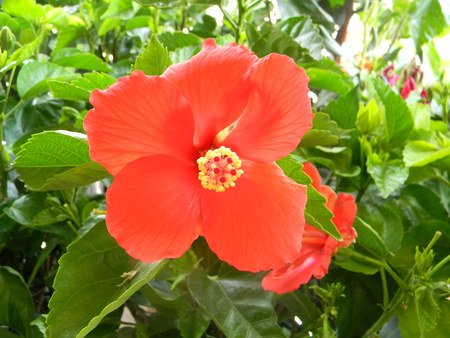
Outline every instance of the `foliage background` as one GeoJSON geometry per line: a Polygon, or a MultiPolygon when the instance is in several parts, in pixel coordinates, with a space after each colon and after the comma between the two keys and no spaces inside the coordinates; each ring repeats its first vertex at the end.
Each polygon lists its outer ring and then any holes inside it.
{"type": "MultiPolygon", "coordinates": [[[[65,0],[3,0],[0,15],[0,140],[1,205],[0,226],[0,337],[55,337],[224,337],[302,337],[307,336],[374,337],[446,337],[450,335],[449,275],[450,153],[449,112],[450,62],[438,53],[434,41],[449,34],[449,3],[437,0],[394,0],[390,1],[346,0],[269,1],[257,0],[65,0]],[[89,109],[89,93],[96,88],[104,89],[134,68],[144,70],[147,75],[160,75],[170,64],[185,61],[198,52],[203,38],[214,37],[220,45],[233,41],[246,45],[260,57],[273,52],[287,54],[308,72],[316,116],[312,127],[293,154],[278,163],[294,179],[306,159],[318,165],[325,181],[336,190],[355,194],[359,206],[355,227],[359,236],[355,244],[338,252],[327,276],[282,296],[261,290],[260,280],[265,275],[240,272],[219,261],[200,238],[182,258],[149,264],[135,261],[124,252],[106,232],[104,193],[112,180],[102,166],[90,160],[81,122],[89,109]],[[355,33],[362,38],[358,54],[351,56],[345,43],[346,35],[355,33]],[[404,100],[400,94],[411,75],[417,87],[404,100]],[[383,71],[389,64],[399,78],[391,88],[383,71]],[[346,32],[353,15],[360,17],[360,32],[346,32]],[[422,88],[427,91],[427,98],[421,97],[422,88]],[[412,45],[413,54],[404,53],[412,45]]],[[[318,207],[310,210],[319,227],[329,222],[318,207]]]]}

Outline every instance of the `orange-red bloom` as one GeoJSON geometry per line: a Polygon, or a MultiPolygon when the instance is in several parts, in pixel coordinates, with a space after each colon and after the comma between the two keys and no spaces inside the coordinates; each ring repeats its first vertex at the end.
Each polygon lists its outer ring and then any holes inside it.
{"type": "Polygon", "coordinates": [[[303,212],[306,201],[306,187],[291,181],[274,162],[293,151],[303,135],[312,126],[312,116],[305,72],[287,56],[271,54],[260,60],[245,47],[233,44],[223,47],[216,45],[213,39],[206,39],[202,51],[188,61],[171,66],[160,76],[146,76],[140,70],[120,79],[105,91],[95,90],[91,95],[90,102],[94,107],[87,115],[84,124],[88,136],[91,157],[102,164],[115,178],[107,193],[107,212],[106,221],[109,232],[132,257],[148,262],[181,256],[199,235],[203,235],[211,248],[221,259],[241,270],[256,271],[267,270],[294,260],[299,254],[304,226],[303,212]]]}
{"type": "Polygon", "coordinates": [[[340,232],[343,238],[342,242],[337,241],[325,233],[311,226],[306,224],[302,240],[303,247],[300,254],[296,260],[290,264],[287,264],[270,272],[263,280],[262,284],[264,289],[280,293],[284,293],[293,291],[303,284],[307,283],[313,276],[319,279],[323,277],[328,271],[329,266],[331,262],[331,256],[337,251],[338,247],[347,247],[358,236],[352,226],[357,212],[357,208],[352,195],[341,193],[338,196],[330,187],[322,185],[320,176],[316,168],[310,163],[305,163],[303,169],[312,179],[312,184],[327,200],[326,206],[332,211],[334,215],[333,222],[340,232]]]}

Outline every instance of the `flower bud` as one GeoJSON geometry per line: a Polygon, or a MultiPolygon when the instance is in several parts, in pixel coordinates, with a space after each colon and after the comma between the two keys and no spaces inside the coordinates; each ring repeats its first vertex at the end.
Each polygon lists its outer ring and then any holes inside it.
{"type": "Polygon", "coordinates": [[[14,48],[16,43],[16,39],[14,35],[9,28],[10,27],[5,26],[1,29],[0,34],[0,48],[4,51],[8,51],[6,52],[11,53],[14,48]]]}

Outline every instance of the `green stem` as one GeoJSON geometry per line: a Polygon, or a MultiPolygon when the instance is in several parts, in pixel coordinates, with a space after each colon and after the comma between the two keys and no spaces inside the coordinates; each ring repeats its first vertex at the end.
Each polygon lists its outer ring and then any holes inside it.
{"type": "Polygon", "coordinates": [[[446,178],[439,174],[438,175],[437,173],[436,178],[439,180],[444,183],[448,186],[450,187],[450,181],[446,179],[446,178]]]}
{"type": "Polygon", "coordinates": [[[387,307],[388,309],[389,301],[389,293],[388,289],[386,276],[385,269],[383,268],[380,269],[380,274],[382,283],[383,295],[383,311],[386,311],[387,307]]]}
{"type": "Polygon", "coordinates": [[[450,262],[450,255],[448,255],[431,269],[426,273],[426,277],[429,278],[430,278],[439,270],[449,262],[450,262]]]}
{"type": "Polygon", "coordinates": [[[383,266],[384,268],[391,276],[397,283],[400,287],[406,290],[408,290],[410,289],[409,285],[404,282],[394,271],[385,261],[383,266]]]}
{"type": "Polygon", "coordinates": [[[56,242],[48,243],[47,241],[47,247],[42,251],[40,256],[34,267],[30,276],[28,280],[27,285],[30,286],[33,281],[34,280],[37,273],[42,265],[45,261],[45,260],[50,254],[56,246],[57,244],[56,242]]]}
{"type": "Polygon", "coordinates": [[[424,253],[426,253],[430,251],[436,242],[440,237],[442,234],[442,232],[438,231],[436,231],[432,239],[427,246],[424,251],[424,253]]]}
{"type": "Polygon", "coordinates": [[[221,5],[219,5],[219,7],[226,20],[229,22],[234,32],[236,32],[238,30],[238,26],[237,25],[228,13],[228,12],[225,11],[221,5]]]}
{"type": "Polygon", "coordinates": [[[4,119],[3,120],[5,121],[13,114],[15,110],[21,106],[25,101],[21,99],[16,105],[12,108],[4,115],[4,119]]]}

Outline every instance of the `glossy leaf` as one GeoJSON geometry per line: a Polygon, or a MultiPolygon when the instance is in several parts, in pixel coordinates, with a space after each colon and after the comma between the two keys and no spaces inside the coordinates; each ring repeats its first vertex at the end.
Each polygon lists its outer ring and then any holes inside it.
{"type": "Polygon", "coordinates": [[[161,75],[172,63],[168,52],[158,40],[153,34],[145,50],[138,56],[132,70],[142,70],[147,75],[161,75]]]}
{"type": "Polygon", "coordinates": [[[403,153],[403,160],[407,166],[419,167],[429,165],[436,165],[440,161],[444,162],[443,165],[450,163],[450,146],[442,148],[436,145],[426,141],[420,140],[415,140],[417,141],[412,141],[406,144],[403,153]]]}
{"type": "Polygon", "coordinates": [[[286,337],[277,323],[275,312],[272,307],[272,294],[263,290],[261,284],[261,276],[256,274],[235,271],[226,273],[218,276],[208,276],[203,269],[195,269],[188,278],[188,286],[189,290],[196,301],[209,315],[214,321],[217,326],[229,337],[286,337]]]}
{"type": "Polygon", "coordinates": [[[48,82],[50,79],[62,81],[73,79],[76,75],[65,68],[52,63],[42,62],[30,62],[23,66],[17,78],[17,88],[20,96],[24,99],[26,99],[48,90],[48,82]]]}
{"type": "Polygon", "coordinates": [[[311,179],[302,171],[303,165],[293,159],[291,155],[277,161],[277,163],[283,170],[286,175],[299,184],[307,185],[307,202],[305,210],[305,219],[306,223],[328,234],[337,240],[342,240],[341,235],[332,221],[333,213],[325,206],[326,200],[311,184],[311,179]]]}
{"type": "Polygon", "coordinates": [[[128,299],[143,285],[153,278],[164,265],[164,262],[146,263],[138,261],[130,257],[115,241],[108,233],[103,222],[95,226],[86,234],[67,248],[67,252],[59,261],[60,266],[54,282],[55,292],[49,302],[50,312],[47,318],[48,329],[46,333],[49,338],[56,337],[84,337],[99,324],[103,317],[120,307],[128,299]]]}
{"type": "Polygon", "coordinates": [[[354,227],[358,235],[357,244],[361,246],[372,254],[377,258],[385,259],[389,255],[393,255],[387,247],[376,230],[370,225],[357,216],[354,223],[354,227]]]}
{"type": "Polygon", "coordinates": [[[80,69],[93,70],[104,72],[112,72],[113,70],[102,60],[94,54],[80,52],[77,48],[69,48],[57,51],[53,56],[51,60],[54,63],[63,66],[76,68],[80,69]]]}
{"type": "Polygon", "coordinates": [[[109,173],[99,164],[91,160],[89,156],[89,149],[86,140],[86,136],[82,134],[60,131],[53,132],[45,132],[33,135],[27,143],[23,145],[13,165],[23,181],[32,189],[44,191],[49,190],[59,190],[71,188],[89,184],[109,176],[109,173]]]}

